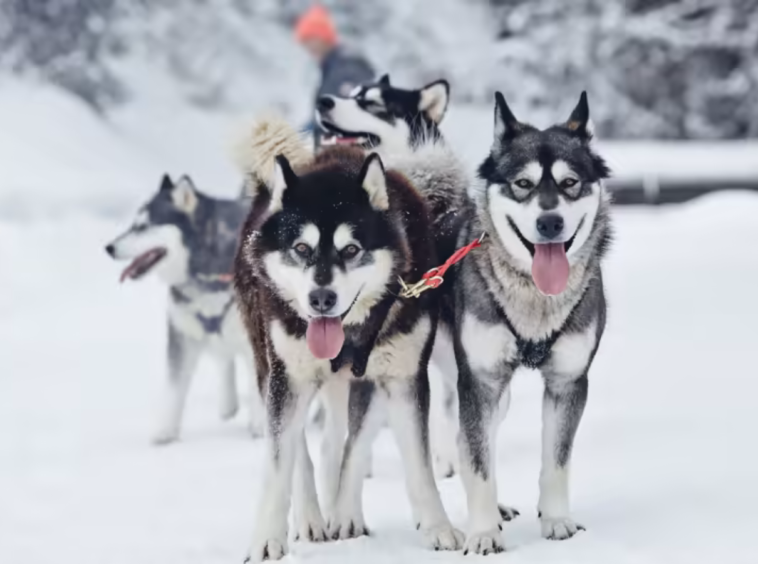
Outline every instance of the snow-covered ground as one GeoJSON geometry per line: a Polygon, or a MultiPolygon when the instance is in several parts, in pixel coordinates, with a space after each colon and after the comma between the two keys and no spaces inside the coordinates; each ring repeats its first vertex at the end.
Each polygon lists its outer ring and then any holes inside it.
{"type": "MultiPolygon", "coordinates": [[[[107,258],[102,246],[127,224],[130,208],[153,191],[160,172],[192,172],[209,192],[233,194],[239,182],[226,158],[232,127],[202,116],[156,111],[148,117],[118,116],[106,125],[60,95],[13,85],[0,94],[2,172],[0,184],[0,562],[10,564],[239,564],[246,553],[261,485],[261,444],[248,438],[242,413],[232,424],[217,421],[214,365],[203,365],[190,398],[183,442],[160,449],[148,444],[164,367],[166,291],[154,280],[120,286],[117,282],[119,267],[107,258]],[[38,96],[39,111],[30,113],[23,97],[38,96]]],[[[538,375],[528,372],[516,376],[513,407],[501,430],[498,457],[501,500],[522,510],[522,517],[504,527],[506,553],[488,560],[518,563],[653,564],[676,562],[745,564],[758,562],[757,411],[758,379],[752,353],[756,344],[758,257],[751,250],[758,195],[725,192],[672,208],[622,209],[616,212],[617,237],[606,268],[610,307],[608,328],[591,375],[590,398],[575,449],[572,482],[573,509],[588,531],[562,543],[540,540],[536,515],[540,389],[538,375]]],[[[293,544],[291,561],[319,563],[461,561],[462,555],[425,552],[411,521],[397,452],[387,432],[376,442],[374,477],[365,484],[366,517],[375,537],[324,545],[293,544]]],[[[465,527],[465,501],[459,479],[440,481],[444,502],[455,524],[465,527]]],[[[489,126],[468,129],[454,141],[472,158],[489,145],[489,126]]]]}

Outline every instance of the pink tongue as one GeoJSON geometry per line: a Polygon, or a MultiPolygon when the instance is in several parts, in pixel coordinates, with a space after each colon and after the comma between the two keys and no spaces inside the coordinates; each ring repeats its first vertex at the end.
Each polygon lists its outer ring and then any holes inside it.
{"type": "Polygon", "coordinates": [[[309,349],[316,358],[323,359],[334,359],[339,353],[343,345],[345,337],[341,319],[338,317],[319,317],[311,320],[308,325],[306,333],[306,338],[309,349]]]}
{"type": "Polygon", "coordinates": [[[569,275],[569,264],[565,252],[564,243],[550,243],[548,244],[539,244],[535,245],[535,250],[532,266],[532,277],[537,287],[543,294],[550,295],[556,295],[561,293],[566,287],[569,275]]]}

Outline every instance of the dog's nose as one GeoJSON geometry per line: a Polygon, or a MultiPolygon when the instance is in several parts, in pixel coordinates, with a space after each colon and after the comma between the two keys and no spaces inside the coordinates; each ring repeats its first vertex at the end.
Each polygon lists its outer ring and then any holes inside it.
{"type": "Polygon", "coordinates": [[[561,215],[555,214],[544,214],[537,219],[536,224],[537,230],[541,236],[547,239],[555,239],[562,234],[564,227],[564,221],[561,215]]]}
{"type": "Polygon", "coordinates": [[[335,103],[333,98],[329,96],[321,96],[317,101],[316,107],[319,112],[326,112],[333,109],[335,107],[335,103]]]}
{"type": "Polygon", "coordinates": [[[314,290],[309,294],[309,301],[310,305],[313,310],[323,314],[327,313],[337,304],[337,294],[333,291],[328,289],[321,288],[314,290]]]}
{"type": "Polygon", "coordinates": [[[115,255],[115,248],[113,244],[108,244],[105,248],[106,252],[112,257],[116,256],[115,255]]]}

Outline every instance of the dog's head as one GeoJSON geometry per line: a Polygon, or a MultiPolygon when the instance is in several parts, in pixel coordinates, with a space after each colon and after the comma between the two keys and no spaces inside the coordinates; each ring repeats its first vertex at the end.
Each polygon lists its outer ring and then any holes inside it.
{"type": "Polygon", "coordinates": [[[121,280],[129,279],[138,280],[150,272],[154,272],[170,285],[180,284],[188,279],[189,265],[189,251],[186,244],[187,236],[193,229],[193,222],[200,200],[200,196],[190,178],[185,176],[175,183],[165,174],[158,191],[139,211],[131,227],[106,246],[106,250],[111,257],[117,260],[129,260],[130,264],[122,271],[121,280]]]}
{"type": "Polygon", "coordinates": [[[401,151],[414,146],[425,139],[439,136],[438,126],[445,115],[449,98],[449,83],[444,80],[435,81],[418,90],[405,90],[391,86],[388,75],[384,75],[377,83],[356,87],[350,97],[323,96],[318,100],[316,114],[317,122],[326,133],[322,144],[352,143],[380,151],[391,150],[401,151]]]}
{"type": "Polygon", "coordinates": [[[360,154],[353,169],[342,166],[314,170],[297,176],[284,156],[277,157],[274,178],[270,185],[272,194],[268,218],[264,221],[256,240],[255,262],[278,294],[303,319],[308,322],[307,340],[312,353],[318,358],[333,358],[340,352],[344,339],[343,324],[354,324],[364,321],[371,307],[381,299],[401,267],[403,243],[390,214],[387,181],[381,160],[376,154],[370,154],[362,163],[360,154]]]}
{"type": "Polygon", "coordinates": [[[519,268],[531,273],[535,284],[543,294],[554,295],[565,290],[571,265],[590,238],[598,212],[605,196],[602,180],[608,177],[610,172],[603,159],[594,152],[587,96],[584,92],[567,121],[543,130],[518,121],[507,105],[502,94],[497,92],[495,109],[495,136],[490,155],[480,167],[479,174],[486,182],[485,204],[500,240],[519,268]]]}

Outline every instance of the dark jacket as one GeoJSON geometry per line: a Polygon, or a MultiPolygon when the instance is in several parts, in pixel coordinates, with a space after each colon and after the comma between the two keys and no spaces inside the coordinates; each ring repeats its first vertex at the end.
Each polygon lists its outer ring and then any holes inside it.
{"type": "Polygon", "coordinates": [[[316,99],[321,96],[330,94],[340,96],[347,96],[355,86],[369,82],[374,78],[374,70],[368,61],[359,55],[348,51],[341,47],[335,47],[325,58],[321,63],[322,79],[316,94],[316,99]]]}
{"type": "MultiPolygon", "coordinates": [[[[375,78],[375,71],[366,59],[339,46],[333,49],[324,59],[321,64],[321,81],[314,98],[314,103],[320,97],[325,95],[346,96],[358,85],[370,82],[375,78]]],[[[313,131],[315,126],[314,122],[310,121],[305,128],[308,131],[313,131]]]]}

